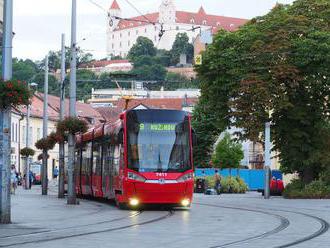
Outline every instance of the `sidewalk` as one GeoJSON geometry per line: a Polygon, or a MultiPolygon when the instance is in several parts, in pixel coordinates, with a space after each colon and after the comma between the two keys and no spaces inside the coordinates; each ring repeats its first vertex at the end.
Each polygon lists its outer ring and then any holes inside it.
{"type": "Polygon", "coordinates": [[[76,206],[68,205],[66,203],[66,199],[58,199],[56,184],[52,181],[49,185],[48,196],[41,196],[41,189],[40,185],[34,185],[31,190],[25,190],[20,187],[17,190],[15,195],[12,195],[11,201],[12,209],[12,224],[8,225],[0,225],[0,238],[13,235],[19,235],[32,233],[36,232],[52,230],[74,226],[83,222],[79,217],[84,216],[88,216],[93,218],[93,220],[102,219],[110,212],[115,216],[121,215],[117,209],[109,204],[92,201],[79,200],[80,204],[76,206]]]}

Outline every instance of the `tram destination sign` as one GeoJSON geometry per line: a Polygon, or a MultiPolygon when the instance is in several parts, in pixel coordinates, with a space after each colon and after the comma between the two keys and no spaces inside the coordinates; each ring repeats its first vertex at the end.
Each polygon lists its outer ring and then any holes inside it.
{"type": "Polygon", "coordinates": [[[161,123],[153,123],[143,124],[144,123],[140,124],[140,132],[141,130],[146,131],[148,130],[153,131],[171,131],[175,131],[176,126],[175,124],[161,123]]]}

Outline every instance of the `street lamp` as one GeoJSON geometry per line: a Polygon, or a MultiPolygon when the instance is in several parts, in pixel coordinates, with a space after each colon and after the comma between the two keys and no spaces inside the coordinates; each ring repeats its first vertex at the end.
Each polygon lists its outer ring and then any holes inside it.
{"type": "MultiPolygon", "coordinates": [[[[30,170],[30,165],[28,156],[26,156],[25,160],[25,189],[30,189],[30,180],[29,176],[30,170]]],[[[27,107],[27,111],[26,126],[26,148],[30,147],[29,146],[29,132],[30,126],[29,128],[30,122],[30,118],[31,106],[30,103],[27,107]]],[[[39,85],[36,83],[32,82],[27,84],[29,89],[32,87],[36,87],[39,85]]]]}

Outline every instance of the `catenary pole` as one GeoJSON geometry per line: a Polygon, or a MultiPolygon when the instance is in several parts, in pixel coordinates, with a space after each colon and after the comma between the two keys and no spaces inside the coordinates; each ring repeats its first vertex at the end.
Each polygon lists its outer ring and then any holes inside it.
{"type": "MultiPolygon", "coordinates": [[[[48,54],[45,59],[45,69],[44,90],[44,95],[43,114],[43,138],[46,138],[48,135],[48,54]]],[[[46,150],[43,150],[42,153],[43,154],[42,159],[42,172],[41,170],[42,178],[42,195],[47,195],[48,191],[48,159],[47,157],[48,155],[46,150]]]]}
{"type": "MultiPolygon", "coordinates": [[[[30,142],[29,138],[30,132],[29,134],[30,124],[30,108],[31,110],[30,103],[27,107],[26,127],[26,145],[27,149],[29,146],[29,142],[30,142]]],[[[27,155],[25,158],[25,189],[29,189],[30,187],[30,179],[29,174],[30,170],[29,165],[29,159],[27,155]]],[[[28,87],[30,88],[29,85],[28,87]]]]}
{"type": "MultiPolygon", "coordinates": [[[[11,221],[10,186],[10,159],[11,145],[10,141],[11,125],[11,107],[5,109],[0,112],[0,224],[9,224],[11,221]]],[[[4,3],[3,35],[2,54],[2,78],[5,80],[10,80],[12,77],[12,38],[13,34],[12,30],[13,20],[13,0],[5,0],[4,3]]]]}
{"type": "MultiPolygon", "coordinates": [[[[76,4],[76,0],[72,0],[72,5],[71,28],[71,51],[70,74],[70,86],[69,117],[76,117],[76,51],[76,8],[77,8],[76,4]]],[[[74,159],[75,141],[75,137],[73,134],[69,134],[68,141],[68,192],[67,203],[72,205],[77,204],[75,189],[74,168],[74,159]]]]}
{"type": "Polygon", "coordinates": [[[270,131],[270,122],[267,122],[265,125],[265,155],[264,153],[265,161],[265,168],[264,166],[265,172],[265,178],[264,197],[265,199],[269,199],[270,197],[270,184],[271,170],[270,172],[271,160],[270,156],[271,154],[271,150],[270,131]]]}
{"type": "MultiPolygon", "coordinates": [[[[65,34],[62,34],[61,41],[61,72],[60,93],[60,120],[62,121],[64,118],[64,111],[65,87],[64,82],[66,73],[65,72],[65,34]]],[[[64,158],[65,160],[64,141],[59,143],[59,173],[58,194],[58,198],[64,198],[64,162],[65,164],[64,158]]]]}

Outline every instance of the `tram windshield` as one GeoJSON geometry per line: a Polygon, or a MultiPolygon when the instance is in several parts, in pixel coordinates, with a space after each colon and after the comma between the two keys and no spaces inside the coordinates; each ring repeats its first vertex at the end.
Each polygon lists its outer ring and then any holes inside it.
{"type": "Polygon", "coordinates": [[[191,168],[190,155],[189,122],[186,113],[181,111],[159,110],[134,110],[127,113],[128,153],[128,168],[141,172],[183,172],[191,168]]]}

